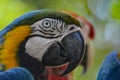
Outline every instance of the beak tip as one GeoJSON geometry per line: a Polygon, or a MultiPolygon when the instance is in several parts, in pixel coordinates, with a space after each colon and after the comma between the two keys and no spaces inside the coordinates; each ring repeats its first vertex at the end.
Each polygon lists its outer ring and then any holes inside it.
{"type": "Polygon", "coordinates": [[[88,70],[88,68],[87,64],[82,64],[84,63],[80,64],[83,68],[82,74],[84,75],[84,73],[85,75],[88,70]]]}

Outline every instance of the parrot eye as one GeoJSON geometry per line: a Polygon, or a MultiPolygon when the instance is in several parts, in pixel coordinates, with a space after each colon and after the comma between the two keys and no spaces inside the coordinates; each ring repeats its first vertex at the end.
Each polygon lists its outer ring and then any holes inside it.
{"type": "Polygon", "coordinates": [[[49,28],[51,26],[51,22],[49,20],[45,20],[42,22],[42,26],[46,28],[49,28]]]}

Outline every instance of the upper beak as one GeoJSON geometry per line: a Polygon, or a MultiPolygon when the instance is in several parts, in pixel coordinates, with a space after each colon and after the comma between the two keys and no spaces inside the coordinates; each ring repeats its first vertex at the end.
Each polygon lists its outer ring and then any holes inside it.
{"type": "Polygon", "coordinates": [[[82,59],[84,55],[84,51],[85,47],[84,40],[82,34],[78,31],[73,33],[72,33],[66,36],[59,42],[54,43],[51,45],[50,46],[43,56],[43,57],[42,61],[44,65],[49,66],[55,67],[58,66],[62,65],[66,63],[68,63],[68,65],[66,69],[65,70],[61,75],[64,75],[70,72],[79,64],[82,59]]]}

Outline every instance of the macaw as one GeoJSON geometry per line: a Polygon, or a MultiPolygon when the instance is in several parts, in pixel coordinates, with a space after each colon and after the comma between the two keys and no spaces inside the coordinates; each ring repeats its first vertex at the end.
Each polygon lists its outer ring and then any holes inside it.
{"type": "MultiPolygon", "coordinates": [[[[93,55],[94,53],[92,41],[94,40],[95,35],[95,31],[93,25],[84,18],[83,17],[76,14],[72,12],[68,11],[62,11],[65,12],[70,15],[77,19],[80,23],[82,26],[82,35],[84,36],[86,48],[85,50],[85,54],[83,59],[80,63],[80,65],[82,65],[84,69],[83,72],[84,74],[90,66],[93,60],[93,55]]],[[[63,72],[61,71],[65,71],[64,70],[67,65],[64,65],[64,66],[53,68],[47,68],[47,80],[73,80],[73,72],[70,73],[65,76],[59,76],[58,73],[63,72]]]]}
{"type": "Polygon", "coordinates": [[[64,12],[59,11],[55,10],[44,9],[42,10],[37,10],[30,12],[27,13],[21,16],[15,20],[4,29],[0,32],[0,64],[4,66],[4,69],[0,70],[3,71],[8,70],[15,67],[22,67],[28,70],[33,76],[35,80],[45,80],[46,76],[45,66],[56,67],[66,65],[68,65],[67,66],[63,72],[58,75],[61,75],[62,76],[67,74],[77,67],[77,66],[82,59],[84,55],[85,45],[84,37],[83,37],[81,29],[82,29],[81,25],[80,25],[79,21],[70,15],[69,15],[64,12]]]}
{"type": "Polygon", "coordinates": [[[101,65],[101,66],[98,73],[97,78],[96,80],[120,80],[120,53],[117,52],[117,51],[113,51],[109,53],[106,57],[101,65]]]}
{"type": "MultiPolygon", "coordinates": [[[[0,80],[34,80],[32,75],[27,69],[20,67],[15,67],[17,68],[12,68],[8,70],[2,72],[1,70],[0,74],[0,80]]],[[[2,67],[4,66],[0,65],[1,68],[4,68],[2,67]]]]}

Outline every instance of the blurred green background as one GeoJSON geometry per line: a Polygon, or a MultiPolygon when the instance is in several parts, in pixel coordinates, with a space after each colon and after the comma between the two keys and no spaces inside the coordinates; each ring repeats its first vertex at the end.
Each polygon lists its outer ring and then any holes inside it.
{"type": "Polygon", "coordinates": [[[96,32],[96,36],[94,41],[95,53],[95,58],[92,66],[85,75],[82,75],[82,67],[78,67],[74,72],[74,80],[96,80],[97,73],[99,69],[101,63],[105,57],[110,51],[115,50],[116,50],[120,51],[119,46],[120,48],[120,35],[119,37],[120,31],[120,14],[119,16],[120,10],[120,0],[1,0],[0,3],[0,30],[1,30],[9,24],[15,19],[25,13],[31,11],[39,9],[50,9],[65,10],[74,12],[84,17],[90,22],[92,23],[95,28],[96,32]]]}

